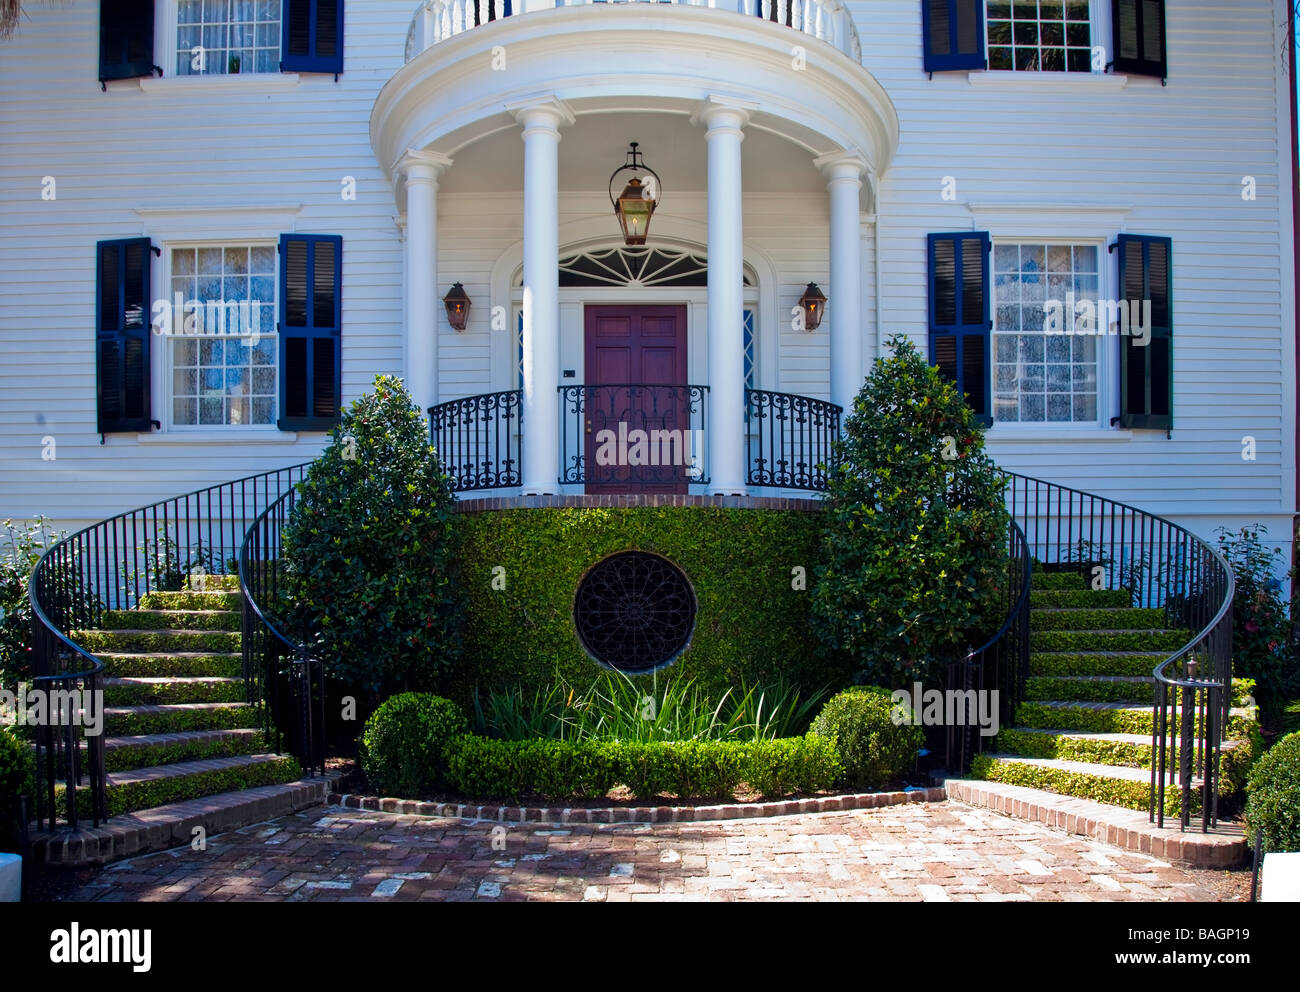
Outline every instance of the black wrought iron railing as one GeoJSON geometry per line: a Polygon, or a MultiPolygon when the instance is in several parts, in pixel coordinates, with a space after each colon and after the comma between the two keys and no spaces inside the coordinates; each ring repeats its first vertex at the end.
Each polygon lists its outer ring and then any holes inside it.
{"type": "MultiPolygon", "coordinates": [[[[105,611],[133,609],[147,592],[180,590],[199,576],[234,573],[247,526],[301,477],[307,466],[298,465],[217,485],[134,509],[86,527],[50,547],[35,565],[28,589],[32,608],[33,684],[38,689],[77,693],[60,699],[90,702],[82,693],[94,693],[92,705],[103,708],[103,663],[76,640],[79,632],[100,627],[105,611]]],[[[74,830],[87,809],[96,826],[106,817],[103,736],[88,733],[72,705],[60,708],[63,719],[35,727],[38,774],[35,820],[51,831],[61,820],[74,830]]]]}
{"type": "Polygon", "coordinates": [[[576,384],[559,386],[561,409],[559,482],[628,491],[658,487],[683,489],[687,484],[708,483],[708,385],[621,384],[593,385],[576,384]]]}
{"type": "Polygon", "coordinates": [[[471,396],[439,404],[429,409],[431,440],[455,491],[507,488],[520,485],[522,477],[522,446],[521,391],[516,389],[471,396]]]}
{"type": "Polygon", "coordinates": [[[1007,471],[1006,505],[1024,532],[1031,558],[1043,568],[1078,571],[1092,589],[1127,589],[1134,607],[1163,610],[1165,628],[1186,631],[1187,642],[1153,668],[1154,685],[1150,818],[1163,827],[1168,789],[1179,790],[1182,829],[1189,826],[1197,797],[1203,831],[1216,823],[1220,759],[1231,702],[1232,604],[1235,586],[1232,570],[1219,552],[1205,541],[1172,521],[1105,497],[1007,471]]]}
{"type": "Polygon", "coordinates": [[[839,440],[842,408],[832,403],[799,395],[754,389],[746,389],[746,404],[748,431],[747,483],[752,486],[824,491],[835,460],[835,444],[839,440]]]}
{"type": "Polygon", "coordinates": [[[242,598],[241,646],[247,699],[261,703],[264,730],[276,751],[286,750],[295,755],[308,773],[324,772],[325,744],[325,675],[323,661],[312,653],[313,634],[294,622],[281,568],[282,533],[298,498],[297,488],[291,488],[267,506],[249,526],[239,553],[238,568],[242,598]],[[285,748],[283,737],[288,736],[289,746],[285,748]]]}
{"type": "Polygon", "coordinates": [[[993,735],[981,731],[992,727],[981,726],[977,719],[982,699],[997,700],[999,726],[1011,726],[1018,703],[1022,700],[1029,667],[1029,599],[1032,563],[1024,532],[1013,518],[1008,528],[1007,568],[1002,589],[1004,609],[1002,624],[991,637],[948,668],[947,690],[963,693],[960,699],[967,719],[947,723],[945,727],[945,767],[950,770],[967,770],[973,757],[993,745],[993,735]]]}

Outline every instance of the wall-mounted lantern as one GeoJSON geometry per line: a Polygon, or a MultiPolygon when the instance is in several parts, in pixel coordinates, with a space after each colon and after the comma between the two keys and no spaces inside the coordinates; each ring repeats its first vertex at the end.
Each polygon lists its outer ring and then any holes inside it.
{"type": "Polygon", "coordinates": [[[471,301],[460,282],[456,282],[448,293],[443,299],[449,323],[452,328],[459,331],[465,329],[467,325],[468,314],[471,306],[471,301]]]}
{"type": "Polygon", "coordinates": [[[806,330],[811,331],[816,330],[820,323],[827,303],[827,298],[815,283],[810,282],[799,301],[804,313],[804,322],[806,330]]]}
{"type": "Polygon", "coordinates": [[[614,171],[609,182],[609,196],[622,230],[626,246],[645,245],[647,237],[650,220],[659,202],[661,191],[660,181],[656,172],[641,161],[637,142],[631,142],[626,163],[614,171]],[[622,172],[633,173],[616,199],[614,192],[615,181],[622,172]]]}

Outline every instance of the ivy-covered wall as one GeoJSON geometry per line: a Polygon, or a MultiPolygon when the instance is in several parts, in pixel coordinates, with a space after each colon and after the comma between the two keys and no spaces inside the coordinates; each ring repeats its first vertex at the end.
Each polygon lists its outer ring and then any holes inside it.
{"type": "Polygon", "coordinates": [[[459,515],[461,580],[468,590],[469,608],[464,655],[446,692],[465,699],[475,687],[534,686],[551,681],[557,671],[579,685],[605,670],[586,654],[577,636],[573,616],[574,593],[587,569],[608,555],[625,550],[653,551],[679,566],[691,581],[699,607],[690,646],[665,671],[685,671],[712,692],[782,678],[811,690],[826,685],[837,688],[848,681],[845,665],[817,658],[808,622],[811,582],[819,552],[822,515],[808,511],[717,507],[520,508],[459,515]]]}

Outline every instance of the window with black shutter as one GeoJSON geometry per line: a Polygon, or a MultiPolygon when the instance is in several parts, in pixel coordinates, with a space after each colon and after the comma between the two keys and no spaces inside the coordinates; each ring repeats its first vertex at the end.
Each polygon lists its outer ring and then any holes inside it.
{"type": "Polygon", "coordinates": [[[343,70],[344,0],[283,0],[283,18],[281,70],[287,72],[308,72],[340,74],[343,70]]]}
{"type": "Polygon", "coordinates": [[[154,0],[100,0],[100,43],[99,80],[103,85],[107,81],[148,76],[161,69],[155,66],[154,51],[154,0]]]}
{"type": "Polygon", "coordinates": [[[978,69],[986,69],[984,18],[984,0],[921,0],[924,43],[924,68],[926,72],[978,69]]]}
{"type": "Polygon", "coordinates": [[[1121,234],[1117,243],[1120,296],[1128,311],[1128,333],[1119,336],[1120,360],[1121,425],[1127,428],[1171,430],[1172,426],[1172,400],[1173,366],[1172,349],[1171,238],[1121,234]],[[1150,323],[1148,328],[1142,314],[1148,300],[1150,305],[1150,323]],[[1133,333],[1141,325],[1141,335],[1133,333]]]}
{"type": "Polygon", "coordinates": [[[280,238],[280,341],[281,397],[279,426],[283,429],[326,430],[335,424],[341,405],[341,263],[342,239],[338,236],[285,234],[280,238]]]}
{"type": "Polygon", "coordinates": [[[1112,19],[1114,43],[1113,67],[1116,72],[1167,78],[1165,0],[1112,0],[1112,19]]]}
{"type": "Polygon", "coordinates": [[[96,352],[97,366],[97,423],[100,434],[122,432],[148,432],[151,424],[150,346],[151,282],[151,242],[146,238],[100,241],[97,246],[96,352]]]}
{"type": "Polygon", "coordinates": [[[942,374],[954,382],[980,420],[987,425],[992,423],[990,398],[991,340],[989,261],[990,236],[987,231],[928,234],[930,361],[937,366],[942,374]]]}

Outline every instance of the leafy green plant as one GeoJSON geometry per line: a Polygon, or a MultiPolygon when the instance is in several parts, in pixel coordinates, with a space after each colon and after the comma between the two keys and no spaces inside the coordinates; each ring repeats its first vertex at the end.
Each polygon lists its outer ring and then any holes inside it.
{"type": "Polygon", "coordinates": [[[641,686],[620,672],[607,672],[580,691],[558,674],[548,686],[535,689],[530,695],[524,688],[475,694],[473,711],[475,732],[519,741],[535,737],[566,740],[611,739],[630,741],[753,740],[792,736],[805,730],[814,709],[826,693],[822,689],[805,698],[798,687],[779,681],[771,685],[746,686],[742,681],[739,691],[725,690],[717,696],[706,692],[693,677],[674,671],[661,680],[658,673],[641,686]]]}
{"type": "Polygon", "coordinates": [[[1280,739],[1267,750],[1250,771],[1246,785],[1247,799],[1244,816],[1247,842],[1254,846],[1256,831],[1262,831],[1262,850],[1266,852],[1300,852],[1300,733],[1292,733],[1280,739]]]}
{"type": "Polygon", "coordinates": [[[851,787],[876,789],[898,779],[913,766],[924,741],[924,729],[909,723],[896,724],[892,718],[895,704],[888,689],[871,686],[851,688],[831,697],[813,722],[810,732],[834,741],[843,769],[844,781],[851,787]]]}
{"type": "Polygon", "coordinates": [[[1232,568],[1236,583],[1233,605],[1233,670],[1235,675],[1255,679],[1255,698],[1260,708],[1262,722],[1269,726],[1278,719],[1289,697],[1300,687],[1288,613],[1275,572],[1281,557],[1280,549],[1266,549],[1259,536],[1267,530],[1261,525],[1253,525],[1232,533],[1220,527],[1218,541],[1220,550],[1232,568]]]}
{"type": "Polygon", "coordinates": [[[454,570],[451,489],[428,437],[428,427],[398,379],[379,375],[372,390],[344,412],[323,455],[311,465],[283,533],[282,580],[289,601],[289,628],[312,643],[331,677],[370,696],[371,703],[394,690],[432,688],[456,663],[462,641],[462,592],[454,570]]]}
{"type": "Polygon", "coordinates": [[[20,797],[27,796],[29,816],[32,812],[31,804],[35,795],[35,764],[33,751],[27,743],[5,727],[0,727],[0,851],[15,852],[21,838],[20,797]]]}
{"type": "Polygon", "coordinates": [[[452,701],[434,695],[408,692],[389,698],[368,719],[358,743],[359,762],[368,780],[382,795],[410,797],[430,795],[445,786],[447,767],[447,748],[450,741],[468,729],[466,717],[452,701]]]}
{"type": "Polygon", "coordinates": [[[1003,481],[983,450],[983,431],[962,396],[902,335],[890,341],[894,354],[877,360],[846,421],[839,447],[839,468],[830,481],[825,546],[813,596],[812,625],[824,652],[847,655],[857,664],[859,681],[898,685],[940,676],[945,666],[1000,623],[1005,612],[1009,518],[1003,502],[1003,481]]]}

